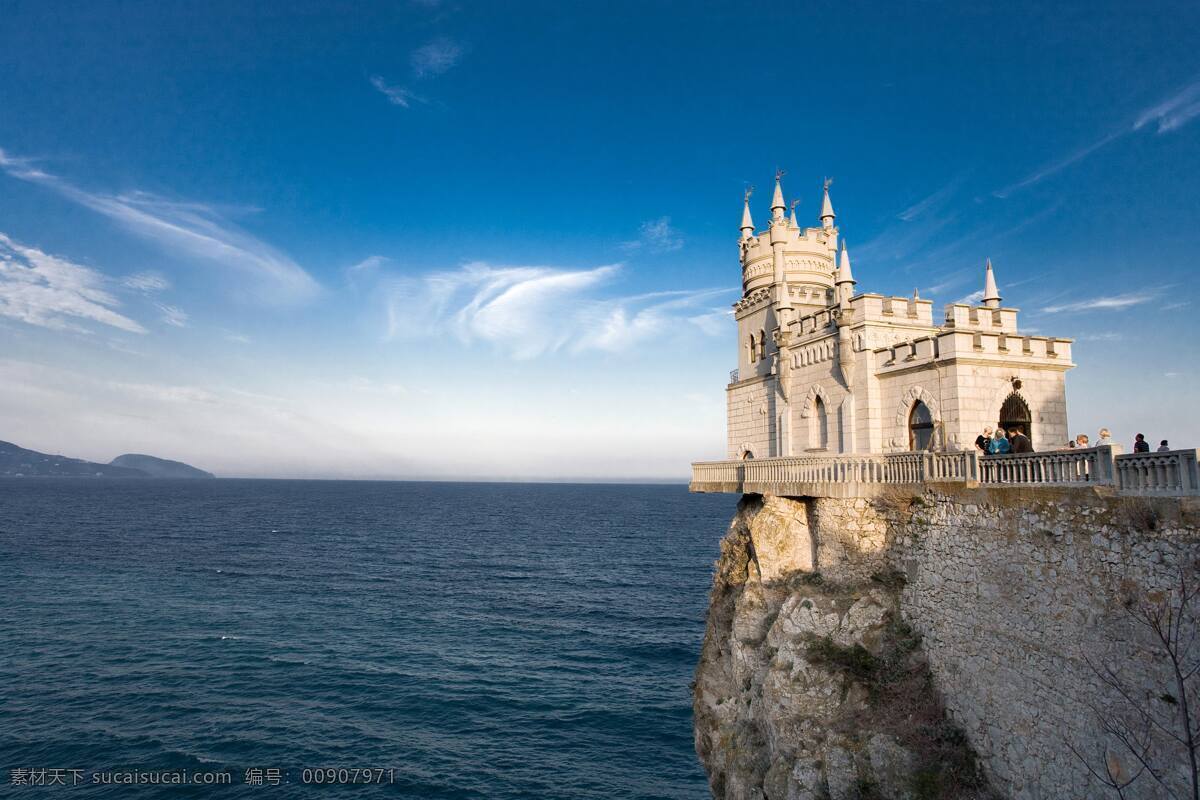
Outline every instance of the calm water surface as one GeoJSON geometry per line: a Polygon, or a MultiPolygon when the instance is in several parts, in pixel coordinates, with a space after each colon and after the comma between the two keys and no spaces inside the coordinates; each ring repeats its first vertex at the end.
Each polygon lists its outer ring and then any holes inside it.
{"type": "Polygon", "coordinates": [[[251,481],[17,480],[0,483],[0,795],[79,798],[386,796],[420,798],[705,798],[708,790],[692,746],[689,682],[698,653],[713,559],[736,497],[691,495],[679,486],[650,486],[251,481]],[[11,786],[9,770],[51,768],[101,770],[228,771],[233,785],[202,788],[83,785],[40,789],[11,786]],[[305,786],[303,769],[328,767],[394,769],[394,783],[374,786],[305,786]],[[287,787],[247,786],[246,771],[285,769],[287,787]]]}

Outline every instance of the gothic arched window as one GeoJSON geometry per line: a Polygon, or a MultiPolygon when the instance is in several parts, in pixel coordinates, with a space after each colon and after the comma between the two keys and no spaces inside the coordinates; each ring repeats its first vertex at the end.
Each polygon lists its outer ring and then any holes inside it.
{"type": "Polygon", "coordinates": [[[759,359],[764,358],[765,354],[765,331],[761,330],[760,329],[758,337],[758,342],[757,353],[759,359]]]}
{"type": "Polygon", "coordinates": [[[825,404],[821,397],[817,395],[813,402],[813,411],[811,415],[810,446],[815,449],[826,449],[828,445],[828,416],[825,404]]]}
{"type": "Polygon", "coordinates": [[[910,449],[914,451],[929,450],[932,442],[934,426],[932,416],[927,406],[919,400],[913,406],[909,414],[910,449]]]}

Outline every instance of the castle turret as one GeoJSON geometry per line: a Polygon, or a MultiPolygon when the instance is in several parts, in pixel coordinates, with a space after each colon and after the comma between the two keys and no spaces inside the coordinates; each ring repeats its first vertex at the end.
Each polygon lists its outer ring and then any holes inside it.
{"type": "Polygon", "coordinates": [[[984,305],[990,308],[1000,308],[1002,298],[1000,297],[995,279],[990,257],[986,262],[985,277],[985,286],[983,299],[984,305]]]}
{"type": "Polygon", "coordinates": [[[837,300],[840,305],[846,305],[853,295],[856,282],[852,274],[850,261],[844,240],[843,239],[840,253],[839,264],[836,278],[837,300]]]}
{"type": "Polygon", "coordinates": [[[741,237],[743,240],[748,239],[753,236],[754,230],[754,224],[752,220],[749,204],[750,191],[747,191],[744,202],[744,209],[740,228],[741,232],[741,237]]]}
{"type": "Polygon", "coordinates": [[[772,220],[779,220],[783,219],[786,206],[781,186],[782,171],[778,171],[775,180],[775,185],[771,208],[772,216],[772,220]]]}
{"type": "Polygon", "coordinates": [[[791,214],[789,223],[789,227],[793,229],[799,229],[799,226],[796,209],[800,202],[800,199],[794,199],[791,204],[791,214]]]}
{"type": "Polygon", "coordinates": [[[829,178],[824,181],[822,206],[820,216],[820,221],[823,228],[828,229],[832,228],[835,221],[835,217],[829,193],[829,188],[832,182],[829,178]]]}

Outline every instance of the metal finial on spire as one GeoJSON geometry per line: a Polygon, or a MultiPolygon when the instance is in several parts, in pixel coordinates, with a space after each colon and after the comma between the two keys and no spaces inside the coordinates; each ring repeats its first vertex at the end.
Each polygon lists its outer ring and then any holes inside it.
{"type": "Polygon", "coordinates": [[[753,185],[747,185],[747,186],[744,192],[744,202],[748,203],[750,199],[754,192],[755,188],[753,185]]]}

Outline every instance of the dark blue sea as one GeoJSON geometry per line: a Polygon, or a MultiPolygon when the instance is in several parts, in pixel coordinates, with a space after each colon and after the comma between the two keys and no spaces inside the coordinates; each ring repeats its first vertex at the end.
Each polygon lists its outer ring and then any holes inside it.
{"type": "Polygon", "coordinates": [[[688,494],[681,486],[278,481],[117,481],[97,479],[9,479],[0,487],[0,796],[86,798],[279,797],[514,798],[706,798],[707,784],[693,750],[690,684],[702,637],[711,568],[737,498],[688,494]],[[218,785],[108,784],[97,780],[195,780],[196,773],[218,785]],[[13,782],[59,780],[68,785],[37,789],[13,782]]]}

